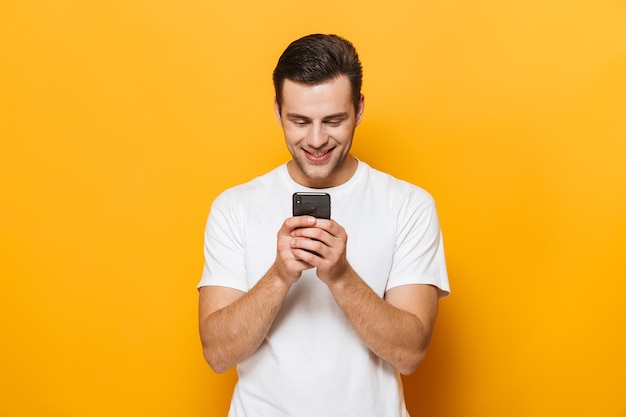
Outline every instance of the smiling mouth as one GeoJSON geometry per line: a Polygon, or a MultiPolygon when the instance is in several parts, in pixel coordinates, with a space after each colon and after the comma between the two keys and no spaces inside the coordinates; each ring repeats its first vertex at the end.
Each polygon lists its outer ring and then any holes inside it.
{"type": "Polygon", "coordinates": [[[323,161],[327,159],[334,148],[329,149],[323,152],[314,152],[308,151],[304,148],[303,150],[308,159],[312,161],[318,162],[323,161]]]}

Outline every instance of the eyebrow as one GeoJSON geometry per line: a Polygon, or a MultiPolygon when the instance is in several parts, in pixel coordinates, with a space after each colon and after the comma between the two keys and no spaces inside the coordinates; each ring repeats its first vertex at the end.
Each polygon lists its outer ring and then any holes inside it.
{"type": "MultiPolygon", "coordinates": [[[[339,119],[347,118],[349,116],[348,112],[342,112],[333,114],[330,115],[324,116],[322,120],[326,120],[339,119]]],[[[311,120],[309,117],[295,113],[287,113],[287,117],[291,119],[311,120]]]]}

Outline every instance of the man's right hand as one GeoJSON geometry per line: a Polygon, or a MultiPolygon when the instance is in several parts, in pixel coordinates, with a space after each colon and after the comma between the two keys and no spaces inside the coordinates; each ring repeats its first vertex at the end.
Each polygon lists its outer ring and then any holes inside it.
{"type": "Polygon", "coordinates": [[[293,235],[293,231],[298,228],[306,227],[310,227],[315,224],[315,218],[310,216],[295,216],[285,220],[278,233],[277,240],[277,255],[274,267],[278,275],[289,287],[295,283],[300,277],[303,271],[313,268],[312,265],[296,257],[294,253],[292,245],[293,235]]]}

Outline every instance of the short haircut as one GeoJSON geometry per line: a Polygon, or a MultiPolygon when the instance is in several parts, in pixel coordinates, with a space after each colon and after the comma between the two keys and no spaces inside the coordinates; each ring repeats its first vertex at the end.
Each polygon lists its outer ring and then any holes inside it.
{"type": "Polygon", "coordinates": [[[311,34],[294,41],[288,46],[280,57],[273,73],[273,79],[277,103],[280,110],[282,102],[282,89],[285,79],[301,84],[314,85],[331,81],[343,75],[347,76],[351,84],[352,96],[356,113],[360,101],[362,81],[362,66],[355,48],[351,42],[337,35],[311,34]]]}

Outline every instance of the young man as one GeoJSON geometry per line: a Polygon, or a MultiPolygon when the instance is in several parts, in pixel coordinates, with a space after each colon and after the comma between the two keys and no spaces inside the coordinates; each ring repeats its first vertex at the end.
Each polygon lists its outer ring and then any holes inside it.
{"type": "Polygon", "coordinates": [[[280,58],[274,72],[276,116],[293,160],[247,183],[223,192],[213,203],[205,231],[205,264],[199,288],[199,324],[204,356],[215,372],[223,372],[236,364],[239,376],[228,416],[407,417],[399,374],[411,374],[423,360],[437,315],[438,300],[449,292],[442,240],[434,202],[424,190],[376,170],[349,154],[354,133],[363,116],[364,98],[361,92],[362,68],[353,44],[335,35],[310,35],[291,43],[280,58]],[[319,219],[309,216],[292,216],[292,193],[299,191],[324,191],[332,197],[332,220],[319,219]]]}

